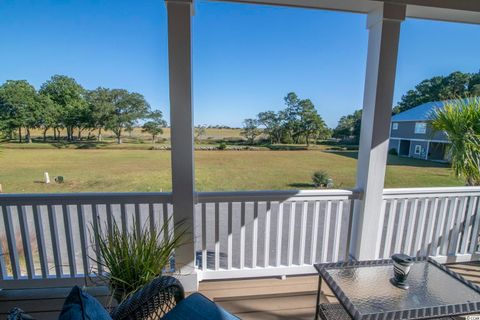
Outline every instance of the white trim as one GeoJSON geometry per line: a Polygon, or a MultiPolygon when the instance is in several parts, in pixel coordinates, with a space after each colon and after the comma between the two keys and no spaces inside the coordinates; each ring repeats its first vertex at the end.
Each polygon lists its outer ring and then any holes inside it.
{"type": "Polygon", "coordinates": [[[305,266],[291,265],[293,266],[269,267],[265,268],[261,267],[255,268],[232,269],[228,270],[226,269],[201,271],[200,280],[215,280],[224,279],[247,278],[268,277],[277,276],[300,275],[317,274],[317,272],[313,265],[303,265],[305,266]]]}
{"type": "Polygon", "coordinates": [[[416,144],[414,148],[414,155],[421,155],[422,147],[422,145],[416,144]]]}
{"type": "Polygon", "coordinates": [[[426,153],[425,158],[427,161],[428,159],[428,155],[430,147],[430,141],[427,141],[426,153]]]}
{"type": "Polygon", "coordinates": [[[426,134],[427,128],[427,123],[423,121],[417,121],[416,123],[415,121],[414,133],[417,134],[426,134]]]}
{"type": "Polygon", "coordinates": [[[420,141],[424,142],[428,142],[441,143],[449,144],[451,143],[450,141],[431,139],[433,140],[427,139],[409,138],[404,138],[394,137],[389,138],[392,140],[403,140],[416,141],[420,142],[420,141]]]}

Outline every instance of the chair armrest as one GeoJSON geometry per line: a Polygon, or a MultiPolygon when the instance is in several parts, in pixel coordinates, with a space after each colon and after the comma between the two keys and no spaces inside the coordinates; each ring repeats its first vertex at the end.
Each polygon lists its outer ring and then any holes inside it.
{"type": "Polygon", "coordinates": [[[184,291],[183,287],[179,281],[173,277],[169,276],[160,276],[133,294],[132,296],[125,300],[112,311],[111,314],[113,320],[127,320],[159,319],[169,311],[180,301],[185,297],[184,291]]]}

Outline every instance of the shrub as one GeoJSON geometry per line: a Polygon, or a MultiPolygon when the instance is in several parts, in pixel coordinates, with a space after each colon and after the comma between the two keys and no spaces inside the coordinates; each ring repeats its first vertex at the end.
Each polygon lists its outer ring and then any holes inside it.
{"type": "Polygon", "coordinates": [[[398,153],[396,149],[395,148],[391,148],[388,152],[388,154],[398,156],[398,153]]]}
{"type": "Polygon", "coordinates": [[[228,147],[227,146],[225,142],[221,142],[218,147],[219,150],[224,150],[228,147]]]}
{"type": "MultiPolygon", "coordinates": [[[[94,249],[96,256],[90,258],[101,266],[108,272],[99,274],[99,278],[108,282],[113,296],[119,303],[143,286],[162,274],[162,273],[168,266],[173,258],[175,248],[183,244],[183,237],[184,231],[174,234],[172,229],[169,228],[171,217],[160,227],[154,226],[150,227],[146,222],[140,231],[135,229],[136,221],[134,220],[129,229],[123,232],[114,220],[111,233],[101,229],[92,228],[92,232],[99,249],[94,249]]],[[[174,225],[174,230],[184,230],[182,223],[174,225]]]]}
{"type": "Polygon", "coordinates": [[[313,183],[315,186],[316,187],[326,187],[330,178],[327,172],[322,170],[321,170],[313,173],[312,178],[313,183]]]}

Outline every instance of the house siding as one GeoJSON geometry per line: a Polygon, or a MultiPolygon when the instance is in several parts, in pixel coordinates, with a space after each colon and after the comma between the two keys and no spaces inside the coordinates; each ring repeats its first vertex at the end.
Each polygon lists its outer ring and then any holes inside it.
{"type": "Polygon", "coordinates": [[[427,128],[425,134],[415,134],[415,123],[423,121],[403,121],[398,123],[398,129],[394,131],[392,125],[391,132],[391,138],[396,138],[408,140],[415,139],[434,140],[439,141],[443,141],[447,142],[449,141],[445,133],[440,131],[434,131],[431,127],[427,121],[427,128]]]}

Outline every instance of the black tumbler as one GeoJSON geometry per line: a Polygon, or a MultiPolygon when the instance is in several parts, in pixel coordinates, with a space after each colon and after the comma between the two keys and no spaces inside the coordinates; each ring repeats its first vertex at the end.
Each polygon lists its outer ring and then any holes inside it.
{"type": "Polygon", "coordinates": [[[396,286],[402,289],[408,289],[408,285],[406,282],[408,275],[413,264],[413,260],[410,256],[403,254],[395,254],[392,256],[394,272],[394,277],[390,279],[391,283],[396,286]]]}

